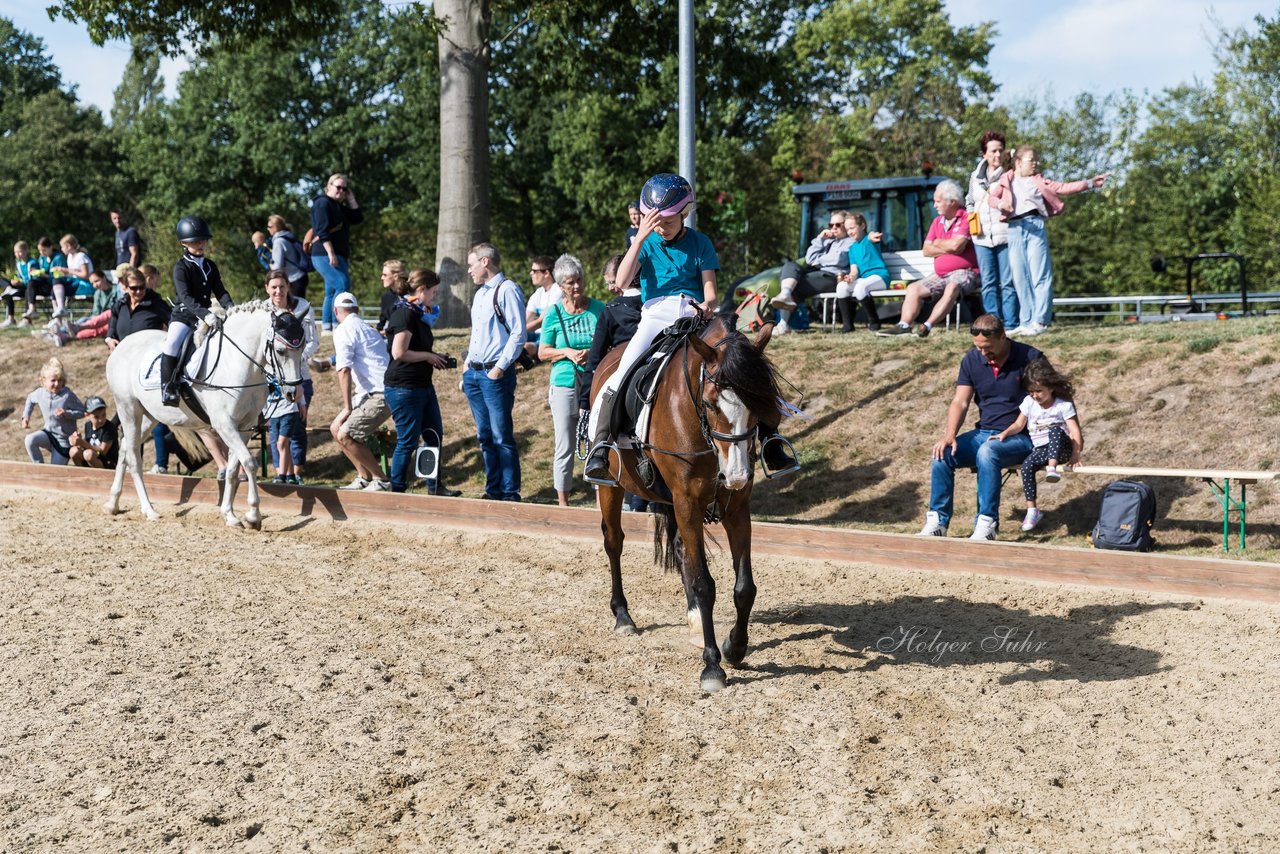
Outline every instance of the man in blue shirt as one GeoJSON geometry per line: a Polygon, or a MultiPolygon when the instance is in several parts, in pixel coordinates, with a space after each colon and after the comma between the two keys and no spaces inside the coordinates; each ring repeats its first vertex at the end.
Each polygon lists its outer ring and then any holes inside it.
{"type": "Polygon", "coordinates": [[[955,472],[958,467],[976,468],[978,480],[978,514],[971,540],[995,540],[998,527],[1000,495],[1004,468],[1020,465],[1032,450],[1032,441],[1026,431],[999,441],[990,441],[991,437],[1009,427],[1019,415],[1019,405],[1025,396],[1021,375],[1028,364],[1043,355],[1037,348],[1007,338],[1001,319],[985,313],[975,320],[970,328],[974,347],[962,358],[954,397],[948,409],[944,437],[933,447],[930,501],[922,536],[946,536],[954,505],[953,499],[955,472]],[[964,422],[971,402],[977,400],[979,419],[975,429],[957,435],[964,422]]]}
{"type": "Polygon", "coordinates": [[[115,229],[114,241],[116,257],[116,265],[127,264],[135,268],[139,267],[142,261],[141,239],[136,228],[127,224],[120,209],[111,209],[110,214],[110,219],[115,229]]]}
{"type": "Polygon", "coordinates": [[[526,336],[524,299],[520,286],[503,275],[498,251],[487,242],[472,247],[468,255],[468,271],[474,283],[480,286],[475,295],[471,311],[472,332],[468,349],[464,356],[462,388],[467,397],[476,425],[486,476],[485,497],[493,500],[520,501],[521,470],[512,417],[516,383],[515,364],[522,351],[526,336]]]}

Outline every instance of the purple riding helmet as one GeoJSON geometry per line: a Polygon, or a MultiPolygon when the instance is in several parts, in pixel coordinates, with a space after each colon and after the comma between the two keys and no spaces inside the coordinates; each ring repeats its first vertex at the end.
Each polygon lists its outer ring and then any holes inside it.
{"type": "Polygon", "coordinates": [[[646,215],[653,210],[658,210],[660,216],[665,217],[682,214],[686,208],[694,203],[694,192],[688,181],[680,175],[669,173],[660,173],[650,178],[643,187],[640,198],[640,212],[646,215]]]}

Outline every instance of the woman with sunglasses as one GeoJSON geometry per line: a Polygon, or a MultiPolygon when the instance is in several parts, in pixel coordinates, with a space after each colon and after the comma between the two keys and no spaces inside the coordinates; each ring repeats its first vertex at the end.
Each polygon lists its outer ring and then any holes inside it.
{"type": "Polygon", "coordinates": [[[113,303],[105,342],[109,350],[113,350],[127,335],[143,330],[166,330],[169,322],[171,310],[167,302],[146,284],[144,274],[136,269],[130,269],[122,280],[122,286],[125,296],[113,303]]]}

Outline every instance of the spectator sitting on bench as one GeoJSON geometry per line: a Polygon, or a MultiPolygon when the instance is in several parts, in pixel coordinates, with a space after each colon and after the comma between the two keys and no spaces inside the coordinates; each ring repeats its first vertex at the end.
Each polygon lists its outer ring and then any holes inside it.
{"type": "Polygon", "coordinates": [[[39,254],[28,266],[29,276],[25,296],[27,308],[17,326],[29,327],[37,314],[36,303],[37,297],[50,297],[53,292],[55,275],[54,270],[66,265],[66,257],[55,249],[51,239],[42,235],[37,242],[39,254]]]}
{"type": "Polygon", "coordinates": [[[889,274],[878,247],[881,236],[880,232],[870,233],[863,213],[855,212],[846,216],[845,223],[851,243],[848,251],[849,271],[840,278],[836,290],[836,304],[842,323],[842,332],[848,333],[854,330],[855,301],[862,306],[867,315],[869,331],[880,330],[878,311],[873,298],[868,295],[873,291],[889,288],[889,274]]]}
{"type": "Polygon", "coordinates": [[[934,258],[934,275],[910,284],[906,291],[899,324],[876,334],[884,336],[899,336],[911,333],[911,323],[919,313],[922,306],[931,296],[936,300],[927,321],[914,329],[917,336],[926,337],[936,323],[944,319],[960,299],[979,292],[981,281],[976,254],[970,236],[963,191],[957,182],[946,178],[935,187],[934,205],[939,214],[931,225],[923,245],[923,255],[934,258]]]}
{"type": "Polygon", "coordinates": [[[955,470],[959,467],[976,468],[978,484],[978,514],[971,540],[995,540],[998,528],[1000,498],[1004,468],[1022,463],[1033,451],[1032,440],[1025,430],[1012,436],[1007,432],[1019,414],[1019,407],[1026,395],[1022,385],[1023,373],[1031,362],[1043,358],[1043,354],[1031,346],[1009,339],[999,318],[985,313],[977,318],[970,328],[973,346],[961,359],[955,394],[948,408],[943,437],[933,447],[929,509],[920,536],[946,536],[954,507],[955,470]],[[959,434],[971,403],[976,400],[980,416],[975,429],[959,434]],[[997,443],[988,440],[1003,431],[1005,438],[997,443]]]}
{"type": "Polygon", "coordinates": [[[847,212],[840,210],[830,213],[829,227],[820,232],[812,241],[805,254],[805,264],[801,265],[790,259],[781,268],[781,289],[779,295],[771,301],[771,305],[779,310],[779,321],[775,327],[774,336],[790,332],[788,322],[797,302],[817,294],[836,291],[839,278],[849,272],[849,249],[853,242],[846,230],[847,212]]]}
{"type": "Polygon", "coordinates": [[[6,319],[0,324],[0,328],[7,328],[16,325],[14,298],[18,293],[24,293],[30,284],[31,272],[35,264],[29,253],[29,247],[26,241],[18,241],[14,246],[13,252],[15,260],[15,268],[16,274],[5,288],[2,296],[5,308],[6,319]]]}
{"type": "Polygon", "coordinates": [[[88,416],[83,429],[72,434],[70,444],[70,460],[76,467],[115,468],[118,451],[118,435],[116,425],[106,417],[106,402],[100,396],[91,396],[84,405],[88,416]]]}
{"type": "Polygon", "coordinates": [[[66,259],[64,266],[54,268],[53,300],[54,306],[53,319],[60,319],[68,314],[67,300],[77,295],[90,296],[93,292],[93,286],[89,279],[89,274],[95,269],[89,255],[84,252],[75,235],[68,233],[59,242],[66,259]]]}

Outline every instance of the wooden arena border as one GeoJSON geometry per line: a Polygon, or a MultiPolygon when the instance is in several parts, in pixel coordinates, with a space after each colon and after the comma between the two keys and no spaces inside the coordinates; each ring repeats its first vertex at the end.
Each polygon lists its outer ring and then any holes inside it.
{"type": "MultiPolygon", "coordinates": [[[[1274,603],[1280,601],[1280,564],[1001,542],[973,542],[956,538],[929,538],[806,525],[757,522],[753,527],[753,551],[758,554],[865,563],[918,570],[1003,577],[1047,583],[1068,583],[1200,597],[1218,597],[1274,603]]],[[[426,524],[483,531],[506,531],[600,541],[600,515],[592,508],[561,508],[549,505],[340,490],[327,487],[263,485],[261,502],[264,513],[426,524]]],[[[0,461],[0,480],[5,486],[92,496],[94,512],[107,497],[112,471],[0,461]]],[[[147,484],[152,501],[179,505],[216,502],[216,482],[208,478],[147,475],[147,484]]],[[[648,514],[624,514],[624,529],[629,541],[649,543],[653,525],[648,514]]],[[[130,479],[125,486],[123,506],[136,516],[138,503],[130,479]]]]}

